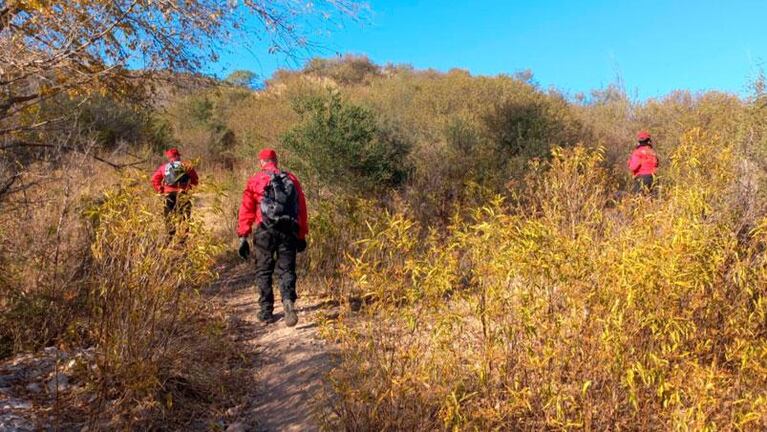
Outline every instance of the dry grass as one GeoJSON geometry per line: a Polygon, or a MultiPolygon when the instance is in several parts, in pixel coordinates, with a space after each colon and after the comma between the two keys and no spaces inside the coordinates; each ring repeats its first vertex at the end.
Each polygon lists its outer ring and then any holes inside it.
{"type": "Polygon", "coordinates": [[[352,261],[355,284],[380,300],[354,319],[344,320],[326,331],[342,345],[341,363],[331,376],[338,398],[332,427],[348,430],[574,430],[761,430],[767,427],[766,367],[767,265],[764,211],[746,236],[742,234],[744,212],[734,211],[731,201],[738,176],[732,147],[695,129],[681,138],[667,172],[664,199],[632,197],[613,203],[609,178],[601,167],[602,153],[579,148],[555,152],[552,161],[533,168],[519,208],[495,200],[443,234],[416,243],[407,218],[395,217],[363,241],[371,247],[352,261]],[[704,159],[695,157],[711,146],[720,150],[704,159]]]}
{"type": "Polygon", "coordinates": [[[253,95],[241,89],[210,89],[173,104],[169,122],[186,155],[209,157],[185,243],[164,237],[161,199],[153,195],[141,174],[105,171],[83,157],[26,167],[20,191],[2,203],[0,218],[0,356],[56,345],[62,348],[95,347],[97,355],[84,373],[88,394],[99,396],[82,408],[100,428],[195,428],[237,396],[236,348],[229,340],[229,326],[197,292],[215,279],[214,262],[235,262],[235,220],[245,178],[257,169],[254,156],[262,146],[276,146],[288,169],[296,169],[309,196],[311,234],[308,252],[301,255],[301,286],[329,296],[354,312],[325,329],[342,347],[339,367],[332,374],[335,413],[329,427],[352,430],[485,429],[757,430],[767,427],[765,262],[764,137],[763,93],[747,101],[723,95],[673,94],[663,100],[635,103],[619,92],[580,105],[509,77],[472,77],[463,72],[419,72],[402,69],[349,86],[331,85],[348,101],[374,110],[377,126],[414,147],[405,162],[410,176],[401,187],[363,194],[300,170],[315,148],[290,153],[279,141],[299,120],[290,105],[297,99],[324,91],[328,82],[286,73],[275,79],[267,90],[253,95]],[[630,135],[638,128],[651,127],[662,156],[662,199],[616,198],[628,179],[623,168],[630,135]],[[213,133],[232,132],[235,136],[223,155],[213,133]],[[548,152],[552,143],[561,143],[550,158],[528,163],[528,157],[548,152]],[[185,115],[211,102],[206,118],[185,115]],[[688,128],[700,125],[722,132],[724,138],[688,128]],[[605,146],[572,146],[579,139],[605,146]]]}
{"type": "MultiPolygon", "coordinates": [[[[232,364],[239,352],[229,336],[228,323],[199,292],[217,277],[213,267],[223,245],[210,234],[197,215],[184,224],[175,238],[169,238],[161,213],[162,200],[150,192],[145,177],[128,173],[112,182],[96,185],[72,165],[68,176],[41,189],[31,189],[24,199],[10,203],[2,221],[3,259],[12,264],[4,268],[2,292],[2,336],[6,353],[33,350],[54,344],[65,349],[95,346],[95,356],[79,370],[78,380],[85,383],[86,401],[80,412],[88,414],[87,423],[96,428],[157,427],[172,428],[196,426],[205,430],[209,416],[238,403],[240,372],[232,364]]],[[[84,422],[73,417],[69,422],[84,422]]]]}

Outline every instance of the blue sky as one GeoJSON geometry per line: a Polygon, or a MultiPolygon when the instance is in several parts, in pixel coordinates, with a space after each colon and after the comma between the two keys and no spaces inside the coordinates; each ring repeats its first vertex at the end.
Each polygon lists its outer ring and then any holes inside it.
{"type": "MultiPolygon", "coordinates": [[[[455,67],[467,69],[473,74],[492,75],[530,69],[541,87],[553,86],[571,95],[607,85],[620,76],[629,94],[642,98],[659,96],[676,89],[704,90],[713,89],[746,94],[749,80],[753,78],[767,57],[767,2],[755,0],[667,0],[579,0],[502,1],[498,0],[459,1],[443,0],[370,0],[371,14],[363,24],[349,21],[330,29],[330,34],[314,33],[314,41],[324,46],[316,54],[326,56],[342,53],[366,54],[377,63],[407,63],[419,68],[433,68],[445,71],[455,67]]],[[[268,78],[276,68],[296,68],[296,62],[257,48],[250,51],[236,48],[211,70],[221,76],[234,69],[248,69],[268,78]]]]}

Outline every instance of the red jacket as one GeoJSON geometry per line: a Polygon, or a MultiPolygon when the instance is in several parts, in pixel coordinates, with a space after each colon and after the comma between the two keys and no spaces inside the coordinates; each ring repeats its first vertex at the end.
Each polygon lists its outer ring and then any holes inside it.
{"type": "Polygon", "coordinates": [[[167,163],[160,165],[153,174],[151,180],[153,187],[157,193],[165,193],[165,194],[173,192],[185,191],[189,190],[193,187],[198,185],[199,181],[198,175],[194,169],[189,167],[186,174],[189,176],[189,182],[183,185],[168,185],[164,184],[165,170],[167,163]]]}
{"type": "MultiPolygon", "coordinates": [[[[270,177],[267,171],[272,172],[280,172],[276,164],[271,163],[264,166],[263,170],[255,174],[248,179],[242,198],[242,202],[239,211],[239,218],[237,232],[238,237],[247,237],[252,231],[252,227],[255,223],[256,227],[261,223],[262,219],[260,204],[265,188],[269,182],[270,177]]],[[[287,173],[289,177],[295,185],[298,202],[298,223],[299,227],[298,236],[299,239],[304,239],[308,233],[308,220],[305,196],[298,180],[292,173],[287,173]]]]}
{"type": "Polygon", "coordinates": [[[635,177],[645,175],[654,175],[659,164],[659,159],[654,149],[650,145],[646,145],[635,148],[628,162],[628,167],[635,177]]]}

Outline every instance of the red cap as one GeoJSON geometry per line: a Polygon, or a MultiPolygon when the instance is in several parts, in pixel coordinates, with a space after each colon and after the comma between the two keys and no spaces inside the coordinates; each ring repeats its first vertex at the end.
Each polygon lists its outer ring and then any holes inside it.
{"type": "Polygon", "coordinates": [[[641,131],[636,134],[637,141],[642,142],[651,139],[651,135],[646,131],[641,131]]]}
{"type": "Polygon", "coordinates": [[[277,155],[275,150],[270,148],[265,148],[260,151],[258,156],[259,160],[275,160],[277,159],[277,155]]]}
{"type": "Polygon", "coordinates": [[[165,151],[165,156],[168,158],[176,158],[180,156],[180,154],[177,148],[172,148],[165,151]]]}

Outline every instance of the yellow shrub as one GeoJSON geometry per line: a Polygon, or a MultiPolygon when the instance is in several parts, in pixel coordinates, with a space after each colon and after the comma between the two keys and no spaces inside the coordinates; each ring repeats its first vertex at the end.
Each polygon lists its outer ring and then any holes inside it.
{"type": "Polygon", "coordinates": [[[470,220],[454,223],[447,232],[418,237],[419,228],[402,216],[393,215],[364,241],[364,253],[353,259],[352,277],[384,304],[366,310],[366,320],[339,323],[334,334],[342,346],[341,363],[332,375],[339,399],[336,421],[349,429],[396,430],[404,426],[414,429],[489,430],[583,429],[588,430],[761,430],[767,427],[767,268],[765,264],[765,218],[745,239],[738,236],[739,224],[726,196],[735,179],[734,150],[717,138],[695,128],[684,135],[663,174],[664,197],[627,196],[618,201],[602,167],[602,149],[556,149],[550,162],[534,164],[519,206],[510,209],[499,199],[476,211],[470,220]]]}
{"type": "Polygon", "coordinates": [[[217,276],[213,271],[214,259],[223,250],[204,227],[202,218],[195,214],[187,222],[175,221],[180,225],[174,237],[169,237],[166,224],[161,213],[161,199],[148,191],[142,178],[128,177],[120,185],[106,191],[101,200],[87,212],[93,226],[92,257],[88,269],[88,332],[96,347],[95,369],[89,379],[97,393],[96,412],[103,410],[97,406],[114,399],[120,402],[111,406],[108,414],[123,413],[127,424],[152,421],[147,414],[161,410],[166,422],[171,422],[177,413],[173,408],[192,409],[209,400],[225,400],[231,388],[226,380],[227,360],[234,352],[222,335],[225,324],[212,317],[197,292],[217,276]]]}

